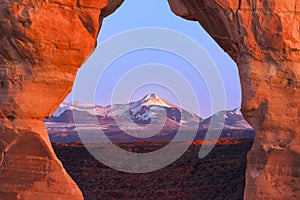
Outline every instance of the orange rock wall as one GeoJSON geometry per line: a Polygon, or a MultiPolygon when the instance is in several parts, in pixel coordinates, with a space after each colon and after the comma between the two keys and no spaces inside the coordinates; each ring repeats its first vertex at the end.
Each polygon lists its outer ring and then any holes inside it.
{"type": "Polygon", "coordinates": [[[103,0],[23,0],[14,1],[9,0],[0,0],[0,137],[0,199],[84,199],[78,187],[68,175],[54,153],[42,120],[52,114],[70,91],[78,69],[85,61],[93,51],[96,45],[96,40],[103,18],[115,10],[122,2],[103,0]]]}
{"type": "Polygon", "coordinates": [[[257,135],[252,150],[248,153],[247,177],[245,193],[245,199],[300,199],[300,0],[285,1],[273,0],[204,0],[200,1],[192,0],[168,0],[174,13],[187,19],[198,21],[215,40],[232,58],[238,65],[242,88],[242,113],[255,130],[257,135]]]}
{"type": "MultiPolygon", "coordinates": [[[[121,4],[121,0],[0,0],[0,150],[0,196],[6,199],[71,199],[82,199],[82,195],[75,183],[71,180],[54,154],[42,120],[51,115],[70,91],[78,69],[93,51],[102,19],[111,13],[121,4]]],[[[247,179],[245,194],[245,199],[300,199],[300,105],[300,0],[283,1],[275,0],[168,0],[174,13],[189,20],[197,20],[216,41],[232,58],[238,65],[241,80],[243,97],[241,111],[256,131],[257,135],[254,145],[248,156],[247,179]]]]}

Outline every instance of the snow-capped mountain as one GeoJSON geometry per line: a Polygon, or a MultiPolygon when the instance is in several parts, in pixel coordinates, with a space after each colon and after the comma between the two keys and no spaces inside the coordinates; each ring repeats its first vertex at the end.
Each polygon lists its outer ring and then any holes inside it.
{"type": "MultiPolygon", "coordinates": [[[[135,123],[140,124],[148,124],[152,121],[155,121],[162,120],[163,116],[165,116],[169,119],[175,122],[182,123],[187,121],[190,122],[198,122],[198,123],[203,120],[195,114],[180,108],[155,94],[149,94],[140,100],[135,102],[129,103],[129,110],[128,110],[131,118],[135,123]]],[[[127,112],[127,110],[124,111],[127,112]]]]}
{"type": "Polygon", "coordinates": [[[92,115],[107,116],[110,112],[111,114],[110,110],[111,106],[104,107],[95,105],[88,103],[76,102],[76,101],[72,103],[72,102],[65,100],[65,101],[61,103],[58,109],[54,112],[52,116],[54,117],[58,117],[62,115],[65,111],[71,110],[82,111],[89,113],[92,115]]]}
{"type": "Polygon", "coordinates": [[[52,141],[66,142],[75,141],[80,141],[77,132],[79,130],[83,130],[91,135],[98,135],[99,128],[109,135],[109,138],[114,141],[138,141],[134,138],[143,135],[147,136],[146,131],[141,131],[144,125],[151,124],[151,129],[149,132],[154,132],[158,134],[154,137],[149,137],[149,140],[165,139],[166,140],[172,139],[177,132],[179,127],[188,134],[197,131],[197,139],[203,139],[209,126],[212,117],[217,116],[224,115],[224,123],[221,137],[254,137],[254,132],[249,124],[247,123],[238,109],[219,112],[204,120],[200,117],[193,113],[183,109],[171,103],[155,94],[149,94],[137,101],[124,104],[117,104],[104,107],[85,103],[64,101],[50,118],[45,120],[48,132],[52,141]],[[74,123],[74,114],[76,117],[76,126],[74,123]],[[130,132],[130,136],[126,135],[130,132]]]}
{"type": "Polygon", "coordinates": [[[153,120],[167,112],[169,118],[175,121],[180,122],[181,118],[181,113],[177,107],[178,106],[176,106],[161,98],[155,94],[149,94],[145,96],[145,97],[138,101],[130,103],[129,106],[129,113],[133,121],[139,124],[148,124],[153,120]]]}
{"type": "Polygon", "coordinates": [[[224,122],[223,129],[232,129],[230,130],[237,129],[252,129],[252,128],[246,121],[241,113],[239,108],[238,108],[231,110],[223,112],[225,111],[223,111],[219,112],[204,120],[203,121],[200,125],[201,128],[203,129],[207,129],[212,118],[212,117],[217,116],[224,115],[224,122]]]}
{"type": "Polygon", "coordinates": [[[134,123],[139,124],[148,124],[152,121],[163,120],[161,119],[165,116],[171,120],[179,123],[184,122],[199,122],[204,120],[195,114],[180,108],[155,94],[148,94],[143,98],[135,102],[131,102],[127,104],[120,104],[112,105],[104,107],[85,103],[80,103],[76,102],[72,104],[72,103],[68,101],[64,101],[55,112],[50,119],[45,121],[52,122],[72,122],[73,120],[72,112],[76,112],[76,114],[82,118],[89,118],[88,115],[109,118],[118,118],[119,120],[136,122],[134,123]]]}

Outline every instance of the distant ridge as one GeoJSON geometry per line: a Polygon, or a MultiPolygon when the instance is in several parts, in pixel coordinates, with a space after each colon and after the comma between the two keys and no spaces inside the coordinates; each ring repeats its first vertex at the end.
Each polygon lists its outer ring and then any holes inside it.
{"type": "Polygon", "coordinates": [[[219,112],[204,120],[196,114],[183,109],[152,93],[146,95],[140,100],[126,104],[121,104],[111,105],[104,107],[85,103],[64,101],[50,118],[45,121],[51,141],[56,142],[80,142],[77,132],[79,129],[90,134],[91,138],[96,137],[97,133],[99,136],[99,130],[103,130],[107,134],[111,140],[118,142],[127,141],[138,141],[140,140],[132,136],[129,136],[121,130],[126,130],[137,136],[144,134],[134,128],[138,125],[146,125],[151,124],[153,131],[161,130],[154,136],[147,139],[152,140],[171,140],[177,132],[179,127],[188,134],[198,130],[197,139],[203,139],[209,126],[212,116],[224,115],[224,125],[221,137],[232,138],[237,138],[254,137],[254,132],[250,125],[246,122],[238,108],[232,110],[219,112]],[[76,114],[76,127],[74,123],[73,114],[76,114]],[[165,124],[161,129],[161,123],[165,120],[165,124]],[[115,123],[118,118],[118,125],[115,123]],[[158,129],[154,129],[157,125],[158,129]]]}

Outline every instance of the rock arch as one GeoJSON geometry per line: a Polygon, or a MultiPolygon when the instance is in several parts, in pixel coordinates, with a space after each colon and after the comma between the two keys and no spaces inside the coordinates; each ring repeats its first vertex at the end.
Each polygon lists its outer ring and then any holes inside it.
{"type": "Polygon", "coordinates": [[[299,102],[300,92],[299,88],[300,74],[300,2],[296,0],[285,2],[274,0],[206,0],[201,1],[189,0],[168,0],[174,13],[187,19],[198,21],[215,40],[231,57],[237,64],[239,71],[242,89],[242,112],[247,121],[253,126],[256,132],[256,138],[252,149],[248,154],[248,159],[246,179],[245,199],[275,199],[300,198],[300,111],[299,102]]]}
{"type": "MultiPolygon", "coordinates": [[[[42,120],[51,114],[70,91],[78,69],[95,48],[97,35],[103,18],[111,13],[121,4],[123,0],[49,0],[45,1],[29,0],[0,0],[0,125],[0,196],[6,199],[24,199],[39,198],[82,199],[82,194],[76,185],[67,174],[54,154],[42,120]]],[[[242,111],[245,117],[254,128],[257,134],[252,150],[248,153],[247,180],[245,194],[245,199],[298,199],[300,195],[300,109],[299,105],[300,89],[300,4],[298,0],[283,1],[273,0],[168,0],[174,13],[189,20],[197,20],[216,41],[232,58],[238,65],[243,94],[242,111]]]]}

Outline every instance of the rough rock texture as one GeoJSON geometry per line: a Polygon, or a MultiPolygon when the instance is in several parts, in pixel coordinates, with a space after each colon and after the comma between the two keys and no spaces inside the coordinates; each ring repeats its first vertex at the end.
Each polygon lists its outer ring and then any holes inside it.
{"type": "Polygon", "coordinates": [[[279,0],[179,0],[169,0],[171,8],[175,14],[190,20],[197,20],[238,65],[242,88],[243,97],[241,110],[246,119],[255,129],[257,136],[253,147],[248,155],[247,176],[245,194],[245,199],[300,199],[300,0],[294,0],[285,1],[279,0]]]}
{"type": "Polygon", "coordinates": [[[70,91],[78,69],[93,51],[96,44],[96,40],[102,19],[113,11],[120,5],[120,1],[98,0],[0,0],[0,137],[0,199],[83,199],[82,195],[77,186],[64,170],[60,162],[55,155],[42,120],[52,114],[60,103],[70,91]]]}
{"type": "MultiPolygon", "coordinates": [[[[0,197],[6,199],[71,199],[82,199],[81,194],[76,185],[68,176],[54,154],[44,127],[41,120],[50,115],[70,91],[77,70],[93,51],[101,21],[106,16],[113,12],[120,4],[120,0],[0,0],[0,158],[0,197]]],[[[254,146],[248,156],[247,178],[245,199],[300,199],[300,67],[300,0],[184,0],[169,0],[172,10],[178,15],[190,20],[197,20],[219,44],[238,64],[241,79],[243,94],[242,111],[245,117],[255,129],[257,134],[254,146]]]]}

